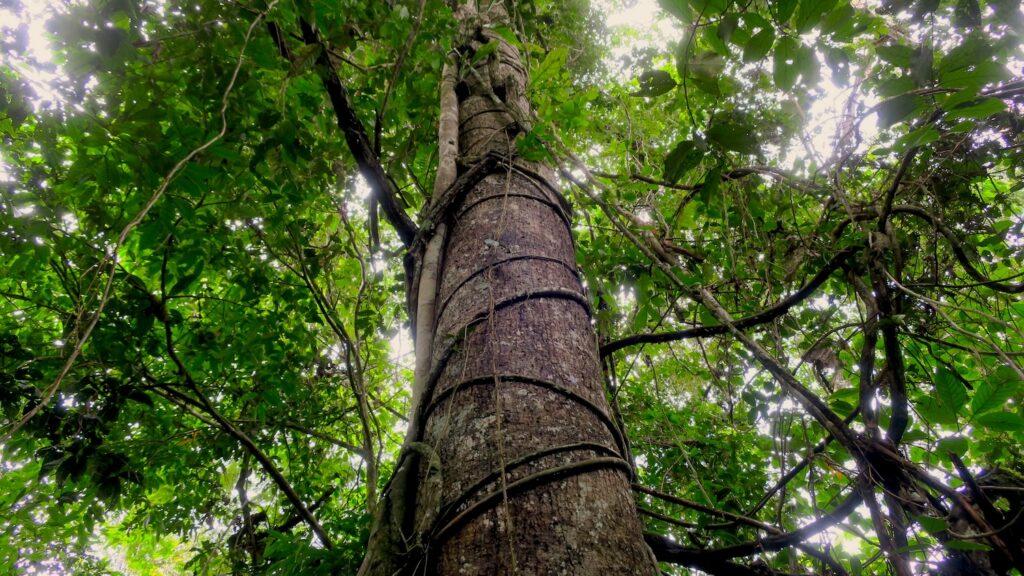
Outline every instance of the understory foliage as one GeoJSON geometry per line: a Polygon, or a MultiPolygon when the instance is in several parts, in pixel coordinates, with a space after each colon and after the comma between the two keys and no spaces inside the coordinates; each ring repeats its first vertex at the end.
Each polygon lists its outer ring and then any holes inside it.
{"type": "MultiPolygon", "coordinates": [[[[526,55],[536,116],[517,144],[522,156],[555,164],[575,211],[577,255],[595,310],[609,397],[631,446],[640,511],[669,573],[803,574],[1018,573],[1024,569],[1024,325],[1024,253],[1022,11],[1018,0],[661,0],[658,19],[674,37],[631,49],[638,31],[606,27],[599,9],[582,1],[511,0],[515,26],[498,31],[526,55]]],[[[404,434],[412,369],[402,242],[378,214],[378,190],[361,179],[322,81],[334,69],[403,207],[413,220],[431,193],[436,160],[437,87],[456,24],[442,0],[61,1],[44,8],[15,0],[0,9],[0,509],[0,572],[29,574],[351,574],[361,561],[372,511],[404,434]]]]}

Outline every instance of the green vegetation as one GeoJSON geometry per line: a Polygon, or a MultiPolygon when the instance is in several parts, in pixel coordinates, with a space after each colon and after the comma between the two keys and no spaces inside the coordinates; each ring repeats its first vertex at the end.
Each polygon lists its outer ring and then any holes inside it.
{"type": "MultiPolygon", "coordinates": [[[[720,574],[762,564],[771,573],[802,574],[1016,573],[1024,571],[1024,211],[1024,75],[1024,14],[1017,0],[661,0],[660,26],[674,37],[630,49],[638,31],[604,25],[601,12],[581,0],[510,0],[516,26],[498,31],[525,53],[536,116],[517,144],[521,155],[557,166],[575,214],[577,257],[591,297],[604,357],[607,391],[637,463],[637,498],[647,530],[678,542],[657,552],[666,573],[685,574],[695,566],[720,574]]],[[[362,559],[373,509],[403,439],[413,370],[401,237],[385,222],[380,187],[362,179],[323,82],[335,70],[401,205],[413,221],[429,199],[436,169],[438,86],[456,22],[443,0],[59,1],[45,8],[17,0],[0,10],[0,572],[6,574],[355,574],[362,559]]]]}

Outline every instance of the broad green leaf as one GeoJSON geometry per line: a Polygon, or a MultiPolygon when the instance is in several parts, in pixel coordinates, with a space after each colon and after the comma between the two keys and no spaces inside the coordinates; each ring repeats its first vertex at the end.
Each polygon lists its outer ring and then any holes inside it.
{"type": "Polygon", "coordinates": [[[925,87],[930,85],[933,79],[934,52],[930,46],[922,45],[913,51],[910,70],[911,76],[915,83],[919,87],[925,87]]]}
{"type": "Polygon", "coordinates": [[[919,516],[914,519],[929,533],[941,533],[947,529],[947,524],[945,520],[941,518],[937,518],[929,516],[919,516]]]}
{"type": "Polygon", "coordinates": [[[638,82],[641,87],[637,90],[629,95],[636,97],[656,97],[667,93],[676,87],[676,83],[669,73],[662,70],[647,70],[640,75],[638,82]]]}
{"type": "Polygon", "coordinates": [[[689,59],[685,61],[685,51],[682,44],[677,52],[677,68],[682,78],[689,78],[692,83],[705,92],[716,96],[720,95],[718,79],[725,65],[725,61],[720,55],[713,52],[703,52],[695,54],[691,54],[689,59]]]}
{"type": "Polygon", "coordinates": [[[194,268],[180,278],[175,283],[170,289],[168,293],[170,295],[175,295],[180,294],[193,284],[202,274],[206,263],[202,260],[198,260],[195,265],[194,268]]]}
{"type": "Polygon", "coordinates": [[[936,397],[927,397],[922,401],[916,404],[916,408],[918,413],[927,421],[932,424],[944,424],[956,427],[957,421],[956,415],[944,404],[936,397]]]}
{"type": "Polygon", "coordinates": [[[719,35],[720,23],[713,26],[705,27],[701,35],[702,40],[711,47],[714,52],[726,58],[731,55],[728,44],[719,35]]]}
{"type": "Polygon", "coordinates": [[[821,28],[821,34],[830,36],[833,41],[839,43],[848,43],[855,37],[857,33],[863,31],[865,24],[858,15],[854,8],[848,3],[844,3],[828,12],[821,28]]]}
{"type": "Polygon", "coordinates": [[[900,44],[890,44],[875,47],[875,51],[879,58],[899,68],[906,69],[910,69],[914,53],[913,48],[900,44]]]}
{"type": "Polygon", "coordinates": [[[1007,69],[1002,64],[990,61],[982,61],[970,66],[957,69],[941,75],[939,79],[939,85],[946,88],[964,88],[974,86],[980,86],[995,83],[1007,79],[1009,75],[1007,69]]]}
{"type": "Polygon", "coordinates": [[[707,173],[701,187],[700,194],[701,200],[706,206],[710,206],[717,202],[718,191],[721,180],[721,167],[719,164],[707,173]]]}
{"type": "Polygon", "coordinates": [[[954,22],[957,26],[966,27],[976,27],[982,24],[982,15],[978,0],[958,0],[954,14],[954,22]]]}
{"type": "Polygon", "coordinates": [[[897,144],[902,147],[923,146],[934,142],[940,139],[942,135],[933,125],[925,125],[915,129],[902,137],[898,140],[897,144]]]}
{"type": "Polygon", "coordinates": [[[974,422],[980,425],[993,430],[1013,432],[1024,430],[1024,418],[1015,413],[1002,411],[1000,412],[989,412],[975,418],[974,422]]]}
{"type": "Polygon", "coordinates": [[[693,18],[688,0],[658,0],[658,1],[662,8],[670,14],[680,19],[685,23],[689,24],[693,18]]]}
{"type": "Polygon", "coordinates": [[[991,411],[1003,408],[1006,404],[1007,400],[1019,392],[1021,388],[1021,382],[1016,378],[1016,374],[1008,368],[1001,367],[979,384],[971,400],[971,412],[976,417],[991,411]]]}
{"type": "Polygon", "coordinates": [[[507,26],[497,26],[489,29],[501,36],[505,41],[514,46],[521,48],[521,44],[515,32],[507,26]]]}
{"type": "Polygon", "coordinates": [[[941,100],[941,107],[947,111],[950,111],[964,104],[976,99],[980,86],[976,87],[971,87],[958,90],[951,93],[945,99],[941,100]]]}
{"type": "Polygon", "coordinates": [[[697,78],[715,79],[721,74],[725,66],[725,60],[717,54],[712,52],[703,52],[693,56],[689,61],[688,70],[690,76],[697,78]]]}
{"type": "Polygon", "coordinates": [[[492,39],[475,51],[472,60],[474,62],[481,62],[487,59],[492,54],[496,52],[500,45],[499,41],[492,39]]]}
{"type": "Polygon", "coordinates": [[[989,546],[981,542],[969,540],[952,539],[945,542],[944,546],[952,550],[967,551],[987,551],[991,549],[989,546]]]}
{"type": "Polygon", "coordinates": [[[794,25],[798,33],[801,34],[808,32],[815,27],[821,22],[822,16],[829,12],[836,4],[838,0],[800,0],[799,6],[796,12],[794,25]]]}
{"type": "Polygon", "coordinates": [[[775,39],[775,31],[771,28],[764,28],[752,36],[746,45],[743,52],[743,61],[748,63],[758,61],[765,57],[771,49],[775,39]]]}
{"type": "Polygon", "coordinates": [[[992,45],[982,36],[975,34],[969,34],[965,39],[950,50],[939,60],[938,70],[941,75],[965,68],[990,59],[993,53],[992,45]]]}
{"type": "Polygon", "coordinates": [[[947,112],[946,117],[947,121],[953,121],[957,119],[972,119],[979,120],[987,118],[993,115],[1006,110],[1006,104],[1001,100],[994,98],[985,98],[979,101],[971,103],[968,105],[960,105],[947,112]]]}
{"type": "Polygon", "coordinates": [[[698,165],[703,157],[705,152],[703,146],[691,140],[685,140],[678,143],[666,157],[664,165],[664,179],[669,182],[674,183],[680,179],[689,171],[698,165]]]}
{"type": "Polygon", "coordinates": [[[797,53],[798,47],[797,41],[789,37],[784,37],[778,43],[775,49],[773,63],[773,77],[777,87],[782,90],[789,90],[795,85],[799,74],[796,63],[798,55],[797,53]]]}
{"type": "Polygon", "coordinates": [[[912,95],[901,95],[883,102],[878,106],[879,126],[883,128],[888,128],[910,116],[923,107],[925,102],[920,96],[912,95]]]}
{"type": "Polygon", "coordinates": [[[777,0],[774,4],[776,18],[779,24],[786,24],[792,16],[798,4],[798,0],[777,0]]]}
{"type": "Polygon", "coordinates": [[[531,84],[540,84],[557,75],[559,71],[563,69],[569,53],[568,47],[558,47],[549,52],[541,63],[531,76],[531,84]]]}
{"type": "Polygon", "coordinates": [[[837,84],[846,86],[849,81],[850,66],[849,68],[850,61],[849,57],[843,49],[827,48],[824,53],[826,63],[832,71],[833,78],[837,84]]]}
{"type": "Polygon", "coordinates": [[[962,408],[966,405],[968,397],[966,389],[954,374],[945,367],[940,367],[933,378],[933,381],[940,399],[945,406],[954,414],[958,414],[962,408]]]}
{"type": "Polygon", "coordinates": [[[690,0],[693,13],[701,15],[705,19],[723,13],[729,6],[732,0],[690,0]]]}
{"type": "Polygon", "coordinates": [[[969,447],[969,443],[968,439],[962,436],[942,438],[938,443],[938,451],[942,454],[950,452],[962,457],[967,453],[969,447]]]}
{"type": "Polygon", "coordinates": [[[749,127],[732,121],[725,121],[714,124],[708,131],[706,135],[709,142],[723,149],[749,154],[755,154],[759,148],[756,138],[752,133],[749,127]]]}
{"type": "Polygon", "coordinates": [[[731,13],[722,17],[716,27],[716,33],[723,42],[729,42],[734,32],[737,28],[739,22],[739,18],[737,14],[731,13]]]}

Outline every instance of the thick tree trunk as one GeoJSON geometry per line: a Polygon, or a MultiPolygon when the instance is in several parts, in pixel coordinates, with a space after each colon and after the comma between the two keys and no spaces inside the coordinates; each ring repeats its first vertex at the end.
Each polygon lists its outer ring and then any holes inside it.
{"type": "MultiPolygon", "coordinates": [[[[466,191],[448,185],[448,207],[436,223],[447,232],[438,268],[436,296],[421,284],[413,294],[434,307],[430,363],[419,362],[415,413],[408,441],[420,443],[415,454],[408,450],[402,462],[419,486],[406,494],[393,483],[389,492],[397,508],[416,507],[417,511],[390,520],[402,533],[403,570],[407,573],[477,575],[522,574],[582,574],[650,575],[656,573],[654,558],[644,542],[629,485],[631,471],[625,459],[623,438],[610,416],[599,372],[598,349],[588,302],[575,263],[568,206],[555,186],[551,169],[516,159],[514,141],[530,111],[525,98],[526,74],[516,49],[487,28],[506,16],[498,3],[488,11],[460,7],[458,14],[467,41],[458,51],[458,148],[463,184],[467,173],[481,173],[466,191]],[[488,41],[500,46],[486,58],[473,56],[488,41]],[[422,469],[428,453],[435,473],[422,469]]],[[[423,335],[425,315],[421,309],[417,334],[423,335]]],[[[386,572],[364,566],[363,574],[386,572]]],[[[428,347],[417,341],[418,357],[428,347]]],[[[425,281],[433,275],[427,269],[419,276],[425,281]]]]}

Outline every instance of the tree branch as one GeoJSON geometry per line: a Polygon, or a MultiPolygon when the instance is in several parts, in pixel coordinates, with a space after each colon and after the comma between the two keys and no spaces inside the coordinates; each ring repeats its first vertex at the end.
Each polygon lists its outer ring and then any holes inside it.
{"type": "Polygon", "coordinates": [[[630,486],[635,491],[650,495],[665,501],[669,502],[725,519],[730,520],[737,524],[744,524],[775,534],[779,534],[783,532],[774,526],[746,516],[716,509],[699,503],[668,494],[634,483],[630,486]]]}
{"type": "Polygon", "coordinates": [[[863,499],[859,491],[854,491],[831,512],[797,530],[764,538],[741,544],[715,549],[703,550],[684,547],[664,536],[645,534],[645,539],[655,552],[658,560],[702,569],[706,566],[719,565],[732,558],[749,556],[765,552],[777,551],[800,543],[810,537],[836,524],[850,515],[863,499]]]}
{"type": "MultiPolygon", "coordinates": [[[[791,308],[810,297],[828,278],[833,272],[844,264],[848,258],[857,252],[858,248],[845,248],[838,253],[801,289],[773,306],[752,315],[734,321],[733,326],[740,329],[766,323],[787,313],[791,308]]],[[[624,348],[640,344],[671,342],[689,338],[714,336],[729,333],[731,329],[728,325],[722,325],[700,326],[683,330],[649,334],[641,334],[608,343],[600,348],[602,358],[624,348]]]]}
{"type": "MultiPolygon", "coordinates": [[[[898,205],[891,208],[891,214],[907,214],[915,216],[929,223],[946,238],[954,255],[967,273],[981,284],[999,292],[1015,294],[1024,293],[1024,283],[1011,284],[1001,280],[993,280],[982,274],[973,264],[967,255],[959,238],[955,232],[943,224],[933,215],[922,207],[907,205],[898,205]]],[[[833,232],[833,238],[837,238],[848,225],[854,221],[869,220],[875,218],[876,214],[869,212],[862,212],[842,220],[833,232]]]]}
{"type": "Polygon", "coordinates": [[[301,19],[302,36],[306,45],[319,45],[323,49],[317,58],[317,63],[320,67],[321,80],[334,109],[338,125],[342,130],[349,148],[360,170],[380,204],[389,223],[393,226],[404,245],[408,246],[412,241],[416,233],[416,227],[399,203],[397,188],[382,166],[379,158],[374,152],[365,130],[354,110],[347,91],[341,82],[336,69],[330,59],[326,47],[314,26],[301,19]]]}

